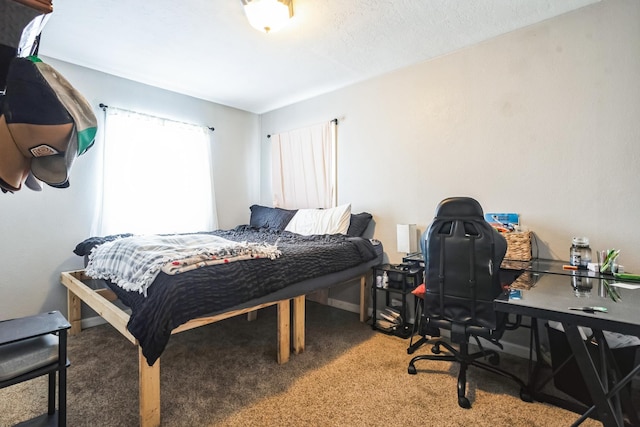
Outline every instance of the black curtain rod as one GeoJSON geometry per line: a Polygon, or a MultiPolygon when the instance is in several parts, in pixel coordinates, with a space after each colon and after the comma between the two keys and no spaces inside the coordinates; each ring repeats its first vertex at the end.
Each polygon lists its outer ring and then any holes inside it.
{"type": "MultiPolygon", "coordinates": [[[[336,124],[334,125],[338,125],[338,120],[339,119],[335,118],[330,121],[330,122],[336,124]]],[[[267,138],[271,138],[271,135],[269,134],[268,133],[267,138]]]]}
{"type": "MultiPolygon", "coordinates": [[[[109,106],[105,104],[101,103],[100,102],[99,107],[104,111],[106,111],[107,108],[109,108],[109,106]]],[[[206,127],[210,130],[213,131],[215,130],[214,127],[206,127]]],[[[174,120],[173,121],[179,122],[181,121],[174,120]]],[[[131,110],[127,110],[125,111],[129,111],[131,110]]],[[[185,123],[187,122],[183,122],[181,123],[185,123]]],[[[173,119],[168,119],[171,120],[173,119]]],[[[122,108],[121,110],[123,110],[122,108]]],[[[144,114],[143,112],[142,114],[144,114]]],[[[198,124],[197,126],[199,126],[198,124]]]]}

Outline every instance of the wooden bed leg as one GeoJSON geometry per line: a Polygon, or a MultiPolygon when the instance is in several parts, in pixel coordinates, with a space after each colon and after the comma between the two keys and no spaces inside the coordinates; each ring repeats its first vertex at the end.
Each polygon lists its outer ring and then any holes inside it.
{"type": "Polygon", "coordinates": [[[76,335],[80,333],[82,328],[81,325],[81,302],[80,298],[68,289],[67,292],[68,316],[68,322],[72,325],[69,331],[69,335],[76,335]]]}
{"type": "Polygon", "coordinates": [[[278,324],[277,329],[278,342],[277,361],[280,365],[288,362],[290,353],[290,300],[282,300],[277,303],[277,320],[278,324]]]}
{"type": "Polygon", "coordinates": [[[153,366],[149,366],[142,352],[142,348],[138,345],[139,361],[139,400],[140,422],[140,427],[156,427],[160,426],[160,359],[157,359],[153,366]]]}
{"type": "Polygon", "coordinates": [[[362,275],[360,279],[360,321],[363,323],[367,321],[368,307],[367,280],[367,275],[362,275]]]}
{"type": "Polygon", "coordinates": [[[304,351],[305,343],[305,295],[301,295],[293,299],[293,350],[295,354],[299,354],[304,351]]]}

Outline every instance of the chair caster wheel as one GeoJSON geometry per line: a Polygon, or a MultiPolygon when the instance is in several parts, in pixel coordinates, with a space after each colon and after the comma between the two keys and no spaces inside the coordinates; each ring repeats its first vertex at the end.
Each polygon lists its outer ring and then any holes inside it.
{"type": "Polygon", "coordinates": [[[440,347],[438,345],[434,345],[431,350],[433,354],[440,354],[441,350],[440,352],[440,347]]]}
{"type": "Polygon", "coordinates": [[[414,349],[410,347],[411,348],[407,348],[407,354],[413,354],[415,350],[416,349],[414,349]]]}
{"type": "Polygon", "coordinates": [[[520,392],[520,397],[522,401],[528,402],[530,403],[534,401],[530,393],[525,389],[521,389],[520,392]]]}
{"type": "Polygon", "coordinates": [[[460,407],[464,409],[468,409],[471,408],[471,405],[469,400],[465,397],[458,397],[458,403],[460,407]]]}
{"type": "Polygon", "coordinates": [[[412,375],[418,374],[417,373],[417,371],[415,367],[416,366],[410,365],[408,367],[408,373],[412,375]]]}

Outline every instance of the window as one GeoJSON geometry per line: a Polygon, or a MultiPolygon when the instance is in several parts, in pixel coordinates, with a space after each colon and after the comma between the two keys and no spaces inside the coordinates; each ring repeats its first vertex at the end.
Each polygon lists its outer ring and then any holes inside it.
{"type": "Polygon", "coordinates": [[[123,233],[146,234],[191,232],[212,230],[217,227],[210,156],[210,131],[205,127],[197,126],[114,108],[109,106],[106,110],[103,154],[102,205],[98,212],[94,226],[94,235],[105,235],[123,233]]]}
{"type": "Polygon", "coordinates": [[[326,208],[336,206],[337,199],[336,178],[336,119],[332,122],[281,133],[271,137],[272,149],[272,178],[273,206],[291,209],[312,208],[326,208]]]}

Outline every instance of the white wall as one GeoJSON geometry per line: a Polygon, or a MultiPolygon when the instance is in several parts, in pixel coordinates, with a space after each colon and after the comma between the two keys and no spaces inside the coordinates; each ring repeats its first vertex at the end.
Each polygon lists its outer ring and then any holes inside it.
{"type": "MultiPolygon", "coordinates": [[[[432,218],[437,202],[450,195],[469,195],[478,199],[486,210],[520,212],[523,223],[536,233],[540,243],[540,256],[567,259],[572,235],[588,235],[592,248],[620,247],[622,263],[630,270],[640,271],[640,256],[635,251],[640,240],[640,228],[635,224],[640,208],[637,173],[640,154],[640,3],[636,0],[604,0],[599,3],[461,51],[260,116],[172,93],[54,60],[48,60],[89,99],[101,121],[100,103],[215,126],[213,141],[219,224],[224,229],[247,222],[251,203],[271,204],[268,134],[339,118],[339,203],[351,202],[355,211],[371,211],[376,222],[375,237],[384,243],[389,261],[398,262],[402,256],[395,249],[395,224],[416,222],[423,231],[432,218]]],[[[82,261],[71,250],[90,233],[95,180],[93,171],[97,146],[78,159],[71,177],[71,188],[61,190],[48,187],[40,194],[25,189],[15,194],[0,194],[0,319],[56,309],[66,312],[65,290],[59,283],[59,272],[82,267],[82,261]]],[[[333,297],[357,303],[357,292],[340,288],[331,292],[333,297]]]]}
{"type": "MultiPolygon", "coordinates": [[[[60,271],[82,268],[82,259],[72,252],[77,243],[90,236],[94,198],[96,158],[102,139],[101,133],[94,146],[74,164],[68,189],[56,189],[45,185],[43,192],[34,192],[26,188],[13,194],[0,194],[0,320],[56,309],[66,314],[66,292],[59,280],[60,271]]],[[[248,223],[250,213],[248,207],[259,200],[259,117],[254,114],[162,90],[48,58],[42,49],[43,58],[68,79],[88,100],[95,110],[100,126],[104,117],[99,103],[214,127],[212,142],[219,224],[221,228],[230,228],[240,223],[248,223]]],[[[184,182],[184,190],[189,192],[189,182],[184,182]]]]}
{"type": "Polygon", "coordinates": [[[448,196],[465,195],[475,197],[487,211],[520,212],[522,222],[538,236],[540,258],[568,259],[572,235],[589,236],[592,249],[621,248],[620,262],[629,270],[640,271],[639,183],[640,137],[640,3],[636,0],[603,0],[605,1],[427,62],[262,115],[262,203],[270,203],[268,134],[339,118],[339,203],[351,202],[355,211],[371,211],[376,222],[375,237],[383,242],[390,262],[399,262],[402,255],[396,252],[396,223],[416,223],[422,231],[429,225],[437,203],[448,196]]]}

